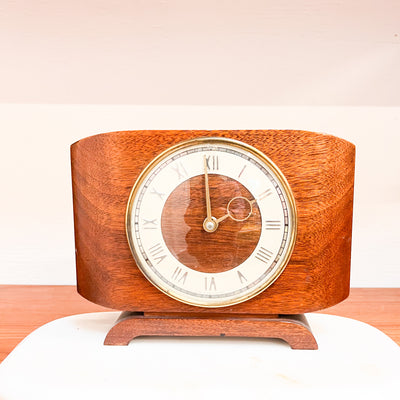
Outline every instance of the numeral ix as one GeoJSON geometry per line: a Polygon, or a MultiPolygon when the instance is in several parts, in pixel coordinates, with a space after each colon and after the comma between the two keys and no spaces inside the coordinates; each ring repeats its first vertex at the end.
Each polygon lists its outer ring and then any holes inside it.
{"type": "Polygon", "coordinates": [[[157,221],[156,219],[148,220],[143,218],[143,223],[144,229],[157,229],[157,221]]]}

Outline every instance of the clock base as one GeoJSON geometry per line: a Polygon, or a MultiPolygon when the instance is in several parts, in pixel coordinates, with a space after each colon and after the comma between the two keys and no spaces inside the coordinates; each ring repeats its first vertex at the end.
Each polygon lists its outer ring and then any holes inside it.
{"type": "Polygon", "coordinates": [[[240,337],[279,338],[288,343],[292,349],[303,349],[316,350],[318,346],[304,314],[288,315],[271,315],[215,314],[211,315],[198,313],[189,314],[179,313],[166,313],[160,314],[154,313],[130,312],[126,311],[122,313],[108,333],[104,341],[104,345],[128,345],[131,340],[140,336],[192,336],[199,337],[203,336],[240,337]]]}

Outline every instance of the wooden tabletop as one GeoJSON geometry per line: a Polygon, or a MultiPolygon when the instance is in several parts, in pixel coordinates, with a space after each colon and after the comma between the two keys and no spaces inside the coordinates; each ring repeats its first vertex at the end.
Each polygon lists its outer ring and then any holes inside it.
{"type": "MultiPolygon", "coordinates": [[[[34,330],[44,324],[59,318],[71,315],[91,312],[106,311],[110,310],[91,303],[80,296],[76,291],[76,286],[35,286],[13,285],[0,285],[0,362],[6,357],[21,340],[34,330]]],[[[379,329],[385,333],[400,345],[400,288],[353,288],[349,297],[343,302],[322,312],[356,319],[367,323],[379,329]]]]}

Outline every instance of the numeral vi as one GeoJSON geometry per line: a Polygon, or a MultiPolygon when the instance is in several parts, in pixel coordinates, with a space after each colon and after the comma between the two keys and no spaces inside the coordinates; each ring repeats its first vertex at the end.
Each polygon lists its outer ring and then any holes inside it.
{"type": "Polygon", "coordinates": [[[214,277],[208,278],[209,277],[205,277],[205,290],[208,291],[216,291],[216,285],[214,277]]]}

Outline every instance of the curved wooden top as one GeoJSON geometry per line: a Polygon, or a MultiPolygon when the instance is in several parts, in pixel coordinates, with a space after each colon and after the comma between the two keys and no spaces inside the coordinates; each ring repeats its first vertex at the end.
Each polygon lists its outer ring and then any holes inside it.
{"type": "Polygon", "coordinates": [[[78,291],[81,295],[97,304],[121,310],[156,312],[204,311],[208,313],[224,311],[243,313],[288,314],[309,312],[331,306],[345,299],[349,292],[355,147],[351,143],[333,136],[301,131],[254,130],[250,131],[132,131],[107,133],[82,139],[71,146],[72,173],[78,291]],[[128,245],[125,232],[125,211],[131,189],[139,174],[152,159],[167,148],[184,140],[204,136],[229,137],[250,144],[263,152],[276,164],[286,177],[295,197],[298,215],[298,227],[297,240],[290,262],[282,274],[272,286],[256,297],[243,303],[221,309],[200,308],[184,304],[165,295],[147,281],[135,264],[128,245]]]}

